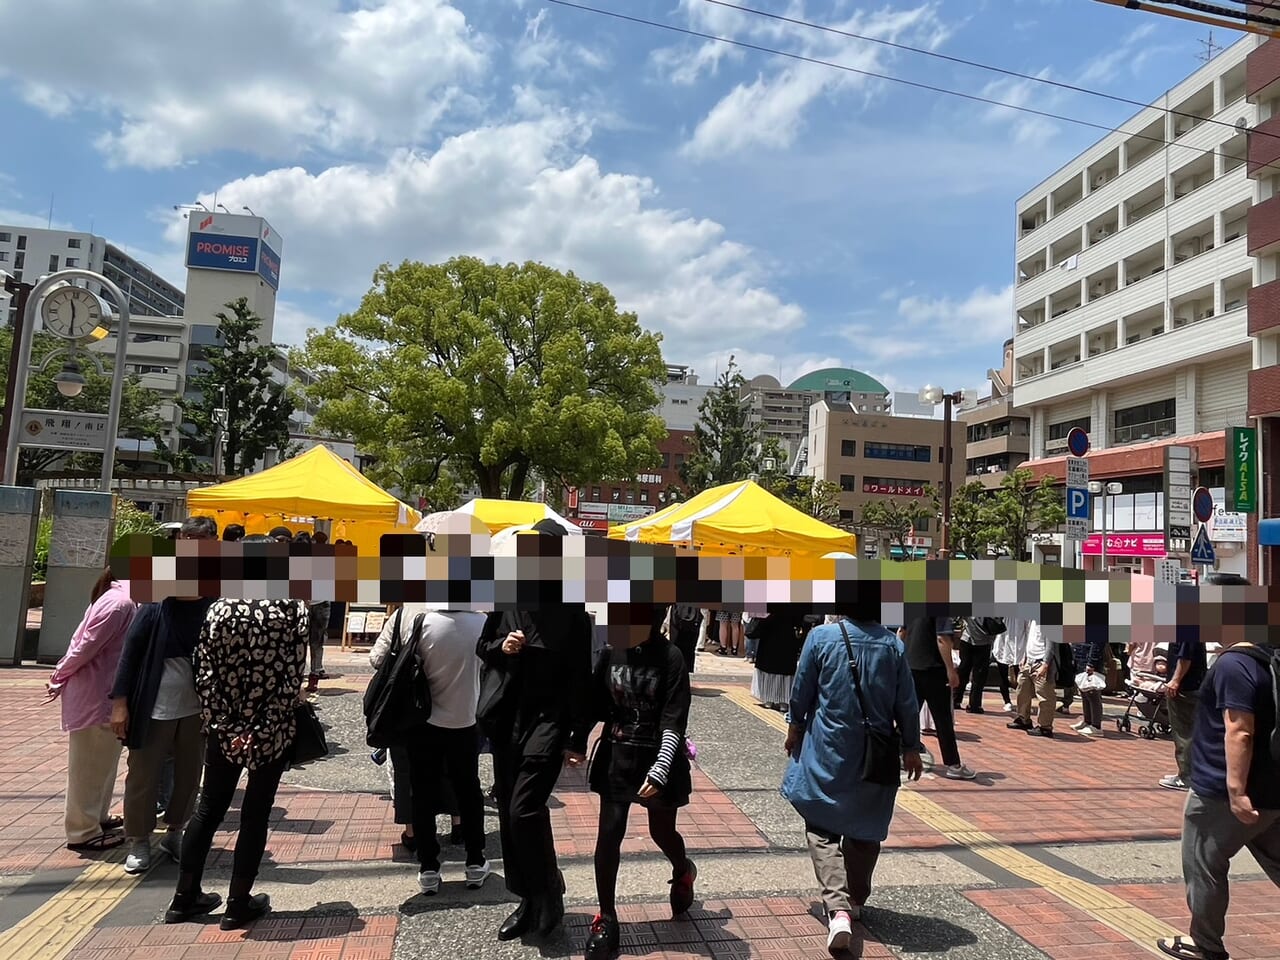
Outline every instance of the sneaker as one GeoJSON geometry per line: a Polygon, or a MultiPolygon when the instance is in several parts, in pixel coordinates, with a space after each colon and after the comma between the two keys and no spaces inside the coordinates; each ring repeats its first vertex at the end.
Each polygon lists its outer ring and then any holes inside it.
{"type": "Polygon", "coordinates": [[[438,870],[424,870],[419,871],[418,878],[418,883],[422,892],[428,896],[438,894],[441,884],[441,876],[438,870]]]}
{"type": "Polygon", "coordinates": [[[159,843],[159,847],[160,851],[169,857],[176,863],[180,862],[183,834],[183,830],[168,830],[159,843]]]}
{"type": "Polygon", "coordinates": [[[132,841],[124,863],[125,874],[135,875],[147,872],[152,866],[152,856],[149,841],[144,839],[132,841]]]}
{"type": "Polygon", "coordinates": [[[1002,708],[1003,712],[1008,713],[1012,713],[1015,709],[1013,703],[1004,703],[1002,708]]]}
{"type": "Polygon", "coordinates": [[[597,914],[590,926],[584,954],[586,960],[610,960],[617,955],[620,944],[620,931],[617,919],[597,914]]]}
{"type": "Polygon", "coordinates": [[[1025,731],[1032,729],[1032,724],[1028,721],[1019,716],[1007,724],[1008,729],[1020,729],[1025,731]]]}
{"type": "Polygon", "coordinates": [[[465,884],[468,889],[477,889],[481,888],[492,872],[491,864],[486,860],[478,865],[474,865],[468,864],[465,869],[465,884]]]}
{"type": "Polygon", "coordinates": [[[1184,791],[1188,789],[1188,785],[1179,774],[1171,774],[1160,779],[1159,784],[1160,786],[1168,789],[1184,791]]]}
{"type": "Polygon", "coordinates": [[[946,778],[957,780],[974,780],[977,774],[971,769],[961,763],[947,766],[945,772],[946,778]]]}
{"type": "Polygon", "coordinates": [[[1076,731],[1080,731],[1087,726],[1086,722],[1083,720],[1071,725],[1071,729],[1076,731]]]}
{"type": "Polygon", "coordinates": [[[1091,737],[1099,735],[1100,731],[1090,725],[1084,725],[1077,728],[1073,727],[1073,729],[1076,729],[1081,735],[1091,737]]]}
{"type": "Polygon", "coordinates": [[[1036,726],[1027,730],[1028,735],[1032,736],[1048,738],[1053,738],[1054,734],[1051,728],[1036,726]]]}
{"type": "Polygon", "coordinates": [[[839,911],[829,919],[828,950],[833,957],[841,957],[847,955],[852,941],[852,920],[850,914],[844,911],[839,911]]]}
{"type": "Polygon", "coordinates": [[[686,865],[684,870],[670,881],[671,888],[669,898],[673,918],[678,917],[687,912],[694,902],[694,885],[697,875],[696,865],[690,860],[686,859],[686,865]]]}

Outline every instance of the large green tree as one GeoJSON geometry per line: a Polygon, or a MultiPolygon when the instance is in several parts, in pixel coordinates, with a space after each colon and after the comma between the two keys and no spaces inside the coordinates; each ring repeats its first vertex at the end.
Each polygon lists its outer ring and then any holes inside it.
{"type": "MultiPolygon", "coordinates": [[[[26,408],[93,413],[106,413],[109,407],[114,357],[97,353],[104,370],[101,374],[87,357],[81,356],[80,367],[86,382],[80,394],[73,398],[63,397],[51,379],[60,368],[56,359],[44,373],[33,372],[29,375],[26,399],[26,408]]],[[[142,386],[137,375],[128,375],[122,387],[118,437],[153,441],[158,451],[164,447],[164,436],[157,412],[161,397],[157,392],[142,386]]],[[[70,455],[62,451],[28,448],[21,450],[18,471],[18,483],[28,485],[38,476],[58,464],[67,469],[96,473],[101,471],[102,459],[100,454],[83,453],[70,455]]],[[[65,341],[45,333],[35,333],[32,340],[31,356],[36,365],[65,345],[65,341]]],[[[13,333],[11,327],[0,328],[0,381],[7,381],[13,333]]],[[[127,459],[127,450],[123,456],[117,451],[116,460],[127,459]]]]}
{"type": "Polygon", "coordinates": [[[665,427],[656,412],[665,370],[658,336],[643,329],[634,313],[621,312],[607,288],[535,262],[500,265],[460,256],[437,266],[413,262],[380,266],[359,308],[322,332],[310,332],[301,359],[318,378],[310,393],[321,404],[316,423],[332,432],[350,437],[377,462],[370,472],[378,480],[430,496],[445,475],[476,484],[485,497],[523,498],[537,475],[571,487],[588,478],[621,483],[657,465],[665,427]]]}
{"type": "Polygon", "coordinates": [[[746,382],[732,355],[727,366],[699,404],[699,414],[690,443],[692,448],[680,469],[680,475],[691,495],[711,487],[777,472],[783,454],[777,444],[764,438],[760,424],[752,422],[743,399],[746,382]],[[768,460],[774,460],[773,470],[765,470],[768,460]]]}
{"type": "MultiPolygon", "coordinates": [[[[993,518],[991,512],[992,497],[989,491],[976,481],[969,481],[953,491],[951,502],[951,516],[948,540],[952,554],[961,553],[970,558],[982,558],[987,556],[989,547],[998,536],[993,530],[993,518]]],[[[941,498],[935,498],[936,512],[941,515],[941,498]]]]}
{"type": "Polygon", "coordinates": [[[989,535],[993,546],[1017,560],[1028,560],[1027,542],[1030,535],[1056,530],[1066,522],[1064,497],[1061,490],[1056,488],[1049,476],[1036,483],[1030,470],[1016,469],[1005,476],[1000,487],[993,491],[986,505],[989,535]]]}
{"type": "Polygon", "coordinates": [[[797,509],[825,523],[836,524],[839,519],[840,485],[819,478],[806,476],[795,477],[782,473],[767,473],[761,475],[760,484],[771,493],[797,509]]]}
{"type": "MultiPolygon", "coordinates": [[[[249,307],[245,297],[225,304],[230,312],[217,313],[219,345],[203,348],[206,370],[192,377],[190,385],[195,395],[177,401],[183,414],[184,430],[196,445],[212,447],[216,439],[215,410],[222,408],[228,412],[223,439],[221,473],[236,476],[246,471],[271,448],[277,448],[284,459],[290,446],[289,422],[297,406],[284,385],[271,378],[273,348],[258,341],[262,320],[249,307]]],[[[181,451],[174,459],[189,460],[181,451]]]]}

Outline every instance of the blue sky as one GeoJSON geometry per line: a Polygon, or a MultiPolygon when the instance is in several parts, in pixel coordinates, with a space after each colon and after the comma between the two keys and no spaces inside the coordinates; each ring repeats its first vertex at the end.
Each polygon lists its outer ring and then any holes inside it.
{"type": "MultiPolygon", "coordinates": [[[[171,206],[195,200],[253,207],[284,237],[276,339],[295,342],[358,303],[378,262],[469,254],[500,260],[537,259],[606,283],[645,326],[663,332],[667,360],[692,364],[708,379],[732,352],[748,373],[796,374],[834,363],[869,371],[897,390],[935,382],[954,389],[982,385],[1010,330],[1015,198],[1101,135],[1093,131],[531,0],[219,0],[195,6],[135,0],[0,0],[0,22],[24,42],[7,44],[0,76],[11,95],[0,101],[0,222],[44,223],[53,197],[53,222],[105,234],[181,285],[183,224],[171,206]]],[[[1147,101],[1198,67],[1205,27],[1083,0],[740,0],[745,5],[1147,101]]],[[[1114,103],[773,21],[699,0],[583,0],[589,5],[1110,125],[1134,112],[1114,103]]]]}

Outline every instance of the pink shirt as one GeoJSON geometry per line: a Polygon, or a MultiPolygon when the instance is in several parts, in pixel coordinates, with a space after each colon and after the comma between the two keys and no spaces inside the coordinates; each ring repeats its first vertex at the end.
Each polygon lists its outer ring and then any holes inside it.
{"type": "Polygon", "coordinates": [[[138,608],[130,596],[128,582],[114,581],[106,592],[89,607],[73,636],[68,651],[55,668],[51,683],[61,689],[63,731],[74,731],[110,722],[111,704],[109,696],[127,632],[138,608]]]}

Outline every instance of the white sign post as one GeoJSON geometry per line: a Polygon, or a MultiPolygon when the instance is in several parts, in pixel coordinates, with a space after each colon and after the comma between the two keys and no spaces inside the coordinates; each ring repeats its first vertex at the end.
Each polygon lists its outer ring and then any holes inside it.
{"type": "Polygon", "coordinates": [[[1070,556],[1072,561],[1070,565],[1064,562],[1063,566],[1074,566],[1075,544],[1084,542],[1088,538],[1090,522],[1089,469],[1088,459],[1081,457],[1068,457],[1066,461],[1066,521],[1063,560],[1070,556]]]}

